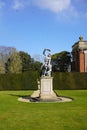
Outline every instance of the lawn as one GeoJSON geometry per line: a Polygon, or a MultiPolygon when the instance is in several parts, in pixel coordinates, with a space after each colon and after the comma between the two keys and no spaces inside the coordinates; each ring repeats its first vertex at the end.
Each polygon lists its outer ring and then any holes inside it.
{"type": "Polygon", "coordinates": [[[0,130],[87,130],[87,90],[58,90],[60,91],[55,91],[61,96],[67,96],[73,98],[74,100],[70,102],[50,103],[33,103],[19,102],[17,99],[21,96],[31,95],[33,91],[0,91],[0,130]]]}

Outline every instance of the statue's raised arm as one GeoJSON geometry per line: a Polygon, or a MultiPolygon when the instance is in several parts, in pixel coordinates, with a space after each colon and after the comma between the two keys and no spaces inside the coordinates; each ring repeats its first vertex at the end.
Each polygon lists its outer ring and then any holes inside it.
{"type": "Polygon", "coordinates": [[[50,49],[44,49],[43,54],[46,57],[44,58],[44,62],[41,68],[42,69],[42,76],[51,76],[51,72],[52,72],[52,65],[51,65],[51,50],[50,49]],[[48,52],[48,53],[47,52],[48,52]],[[47,53],[47,54],[46,54],[47,53]]]}
{"type": "Polygon", "coordinates": [[[43,54],[45,57],[46,55],[46,51],[52,52],[51,51],[50,49],[44,49],[43,54]]]}

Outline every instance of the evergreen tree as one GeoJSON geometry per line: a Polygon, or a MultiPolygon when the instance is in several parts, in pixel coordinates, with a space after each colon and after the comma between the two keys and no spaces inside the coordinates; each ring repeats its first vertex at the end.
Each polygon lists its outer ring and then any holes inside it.
{"type": "Polygon", "coordinates": [[[27,53],[23,51],[20,51],[19,54],[21,58],[22,62],[22,72],[29,71],[31,68],[31,64],[32,60],[30,55],[27,53]]]}
{"type": "Polygon", "coordinates": [[[71,56],[70,52],[64,51],[62,51],[62,52],[54,54],[53,56],[52,54],[52,67],[53,71],[66,72],[70,72],[71,60],[71,56]]]}

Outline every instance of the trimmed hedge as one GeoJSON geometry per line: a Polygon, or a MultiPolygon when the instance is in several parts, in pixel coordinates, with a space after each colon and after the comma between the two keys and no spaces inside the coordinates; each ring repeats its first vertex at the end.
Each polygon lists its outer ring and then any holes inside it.
{"type": "MultiPolygon", "coordinates": [[[[40,78],[39,75],[39,73],[37,72],[32,71],[34,72],[28,72],[20,74],[1,74],[0,77],[0,90],[34,90],[39,89],[36,87],[38,87],[37,83],[37,79],[40,78]]],[[[53,88],[56,90],[72,90],[77,89],[75,90],[83,89],[87,89],[87,73],[81,73],[77,72],[73,73],[69,73],[63,72],[65,73],[59,72],[55,73],[52,74],[53,78],[53,88]]]]}
{"type": "Polygon", "coordinates": [[[78,90],[81,89],[87,89],[87,73],[82,73],[76,72],[72,73],[74,72],[68,73],[69,72],[65,73],[67,72],[61,73],[63,72],[59,72],[57,73],[53,73],[53,78],[54,76],[53,81],[53,85],[55,90],[59,90],[57,89],[62,90],[69,90],[67,89],[71,90],[75,90],[74,89],[78,90]]]}
{"type": "Polygon", "coordinates": [[[26,72],[28,73],[16,74],[1,74],[0,77],[0,90],[36,90],[37,88],[37,79],[39,74],[36,72],[26,72]]]}

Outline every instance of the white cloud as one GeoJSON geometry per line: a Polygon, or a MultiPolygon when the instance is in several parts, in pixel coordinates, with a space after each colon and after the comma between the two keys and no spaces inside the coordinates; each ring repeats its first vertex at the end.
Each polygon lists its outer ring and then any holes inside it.
{"type": "Polygon", "coordinates": [[[42,9],[47,9],[55,13],[57,13],[65,10],[69,8],[71,3],[71,0],[33,0],[33,2],[34,4],[42,9]]]}
{"type": "Polygon", "coordinates": [[[77,16],[77,12],[78,12],[74,7],[74,5],[72,5],[71,0],[13,0],[12,2],[13,4],[12,8],[15,10],[19,10],[23,8],[25,8],[29,6],[34,6],[35,8],[35,6],[39,8],[44,10],[48,10],[57,14],[61,13],[62,17],[63,15],[67,16],[70,15],[77,16]]]}
{"type": "Polygon", "coordinates": [[[16,10],[17,10],[24,7],[23,3],[19,0],[15,0],[13,4],[13,9],[16,10]]]}
{"type": "MultiPolygon", "coordinates": [[[[47,10],[59,15],[59,16],[66,17],[73,17],[71,16],[76,17],[78,17],[82,15],[87,16],[86,9],[84,9],[78,1],[83,1],[81,0],[72,0],[74,1],[68,0],[9,0],[9,2],[7,1],[0,0],[0,13],[2,8],[3,10],[4,5],[6,8],[6,6],[15,10],[20,10],[24,8],[32,6],[33,7],[37,7],[44,10],[47,10]],[[80,8],[79,6],[81,6],[81,8],[83,8],[84,11],[81,12],[79,8],[80,8]]],[[[85,4],[85,2],[87,0],[83,0],[85,4]]]]}
{"type": "Polygon", "coordinates": [[[72,18],[76,17],[74,18],[78,17],[79,13],[78,12],[74,6],[74,4],[72,4],[71,0],[32,0],[33,4],[33,5],[37,6],[41,9],[48,10],[58,15],[57,16],[57,17],[62,18],[68,19],[72,17],[72,18]]]}
{"type": "Polygon", "coordinates": [[[55,13],[61,12],[68,9],[69,8],[71,4],[71,0],[14,0],[13,6],[13,10],[14,8],[15,10],[23,8],[29,5],[30,4],[31,4],[38,7],[42,9],[46,9],[51,11],[55,13]]]}
{"type": "Polygon", "coordinates": [[[18,10],[23,8],[29,5],[29,0],[14,0],[12,8],[15,10],[18,10]]]}

